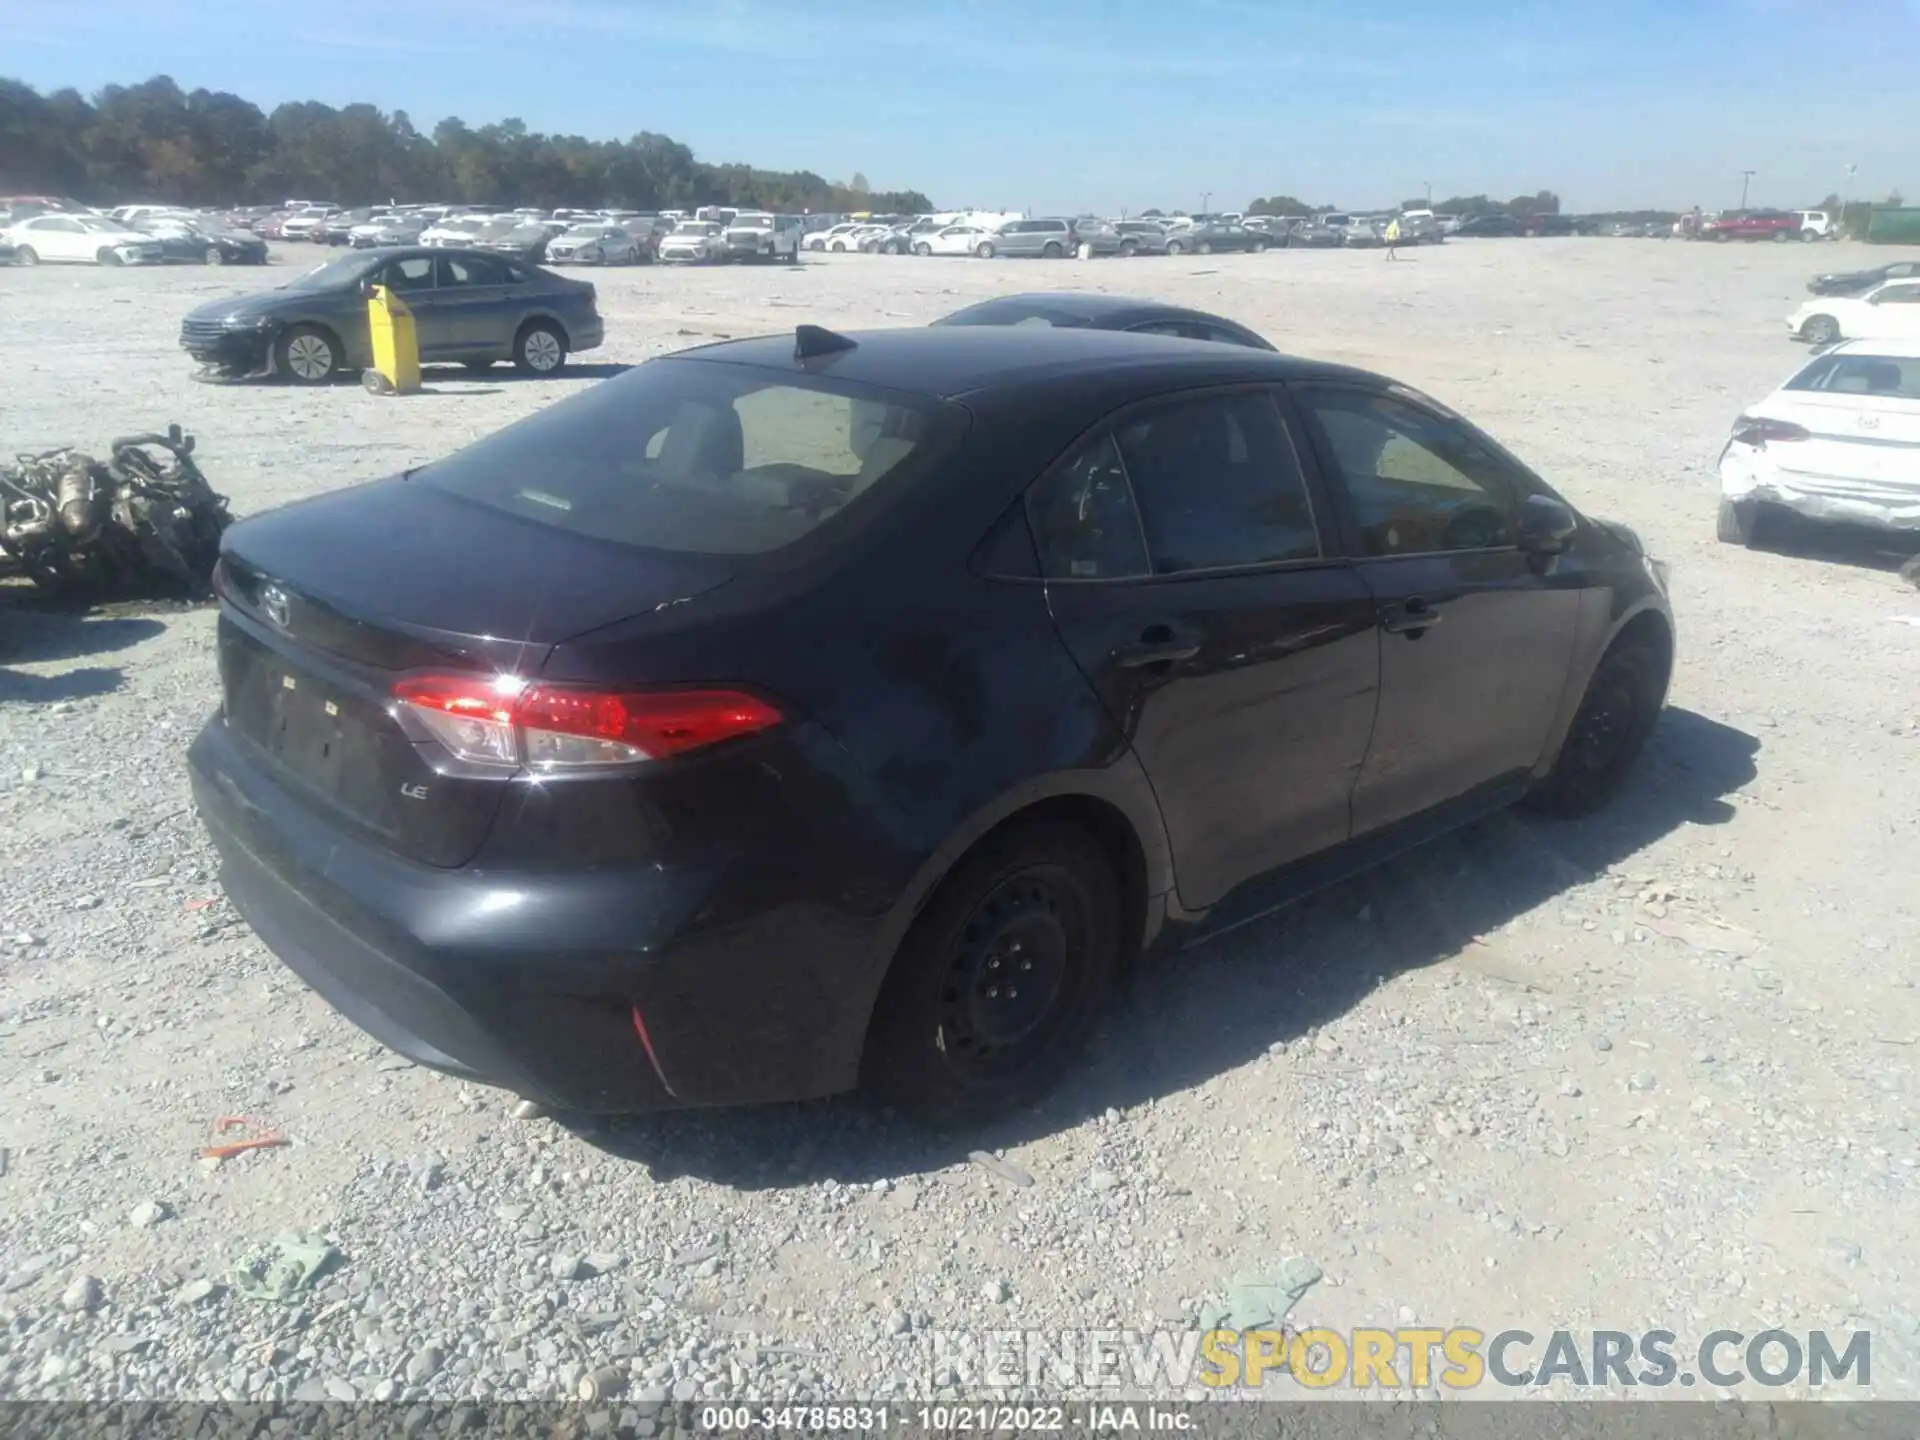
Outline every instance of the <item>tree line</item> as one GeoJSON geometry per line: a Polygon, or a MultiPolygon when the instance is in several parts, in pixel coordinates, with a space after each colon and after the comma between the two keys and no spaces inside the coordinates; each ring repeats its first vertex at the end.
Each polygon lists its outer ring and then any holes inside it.
{"type": "MultiPolygon", "coordinates": [[[[1559,214],[1561,207],[1560,197],[1552,190],[1542,189],[1532,194],[1516,196],[1505,202],[1497,201],[1485,194],[1449,197],[1437,203],[1421,196],[1403,200],[1398,208],[1402,210],[1430,209],[1437,213],[1464,216],[1487,214],[1509,214],[1517,217],[1532,214],[1559,214]]],[[[1330,205],[1311,205],[1290,195],[1254,198],[1244,212],[1249,215],[1315,215],[1339,211],[1341,207],[1330,205]]]]}
{"type": "Polygon", "coordinates": [[[688,146],[665,135],[642,131],[621,142],[532,132],[517,118],[473,128],[458,118],[443,119],[427,134],[416,129],[406,112],[357,103],[338,108],[312,101],[280,104],[270,114],[237,95],[202,88],[188,92],[164,74],[136,85],[106,87],[90,100],[68,87],[44,95],[21,81],[0,78],[0,194],[50,194],[94,204],[146,201],[204,207],[273,202],[292,196],[352,204],[429,202],[650,209],[718,204],[782,211],[924,212],[933,206],[919,191],[872,192],[861,175],[837,184],[809,171],[778,172],[698,160],[688,146]]]}

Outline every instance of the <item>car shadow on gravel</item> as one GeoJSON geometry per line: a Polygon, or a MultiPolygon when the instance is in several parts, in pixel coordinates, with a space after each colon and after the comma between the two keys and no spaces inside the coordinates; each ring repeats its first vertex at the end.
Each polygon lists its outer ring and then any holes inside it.
{"type": "Polygon", "coordinates": [[[1764,514],[1753,549],[1815,562],[1839,564],[1885,572],[1896,572],[1920,553],[1920,532],[1897,533],[1864,526],[1819,522],[1784,511],[1764,514]]]}
{"type": "MultiPolygon", "coordinates": [[[[1087,1054],[1059,1091],[1034,1110],[972,1133],[932,1135],[849,1097],[807,1104],[603,1119],[562,1117],[561,1123],[601,1151],[646,1165],[656,1182],[686,1174],[748,1191],[822,1182],[861,1184],[935,1170],[967,1160],[970,1151],[1015,1146],[1075,1127],[1111,1109],[1123,1110],[1195,1087],[1306,1036],[1345,1013],[1399,973],[1443,963],[1468,950],[1515,984],[1528,984],[1524,959],[1473,945],[1511,920],[1620,865],[1680,826],[1724,824],[1735,812],[1727,797],[1755,777],[1756,738],[1691,711],[1669,708],[1628,786],[1606,811],[1581,823],[1548,822],[1515,811],[1497,815],[1275,914],[1161,957],[1146,967],[1107,1016],[1087,1054]]],[[[1285,1116],[1249,1115],[1230,1123],[1285,1124],[1285,1116]]],[[[1369,1057],[1357,1051],[1329,1062],[1364,1067],[1369,1057]]]]}
{"type": "Polygon", "coordinates": [[[117,690],[125,679],[119,667],[88,666],[46,676],[27,674],[11,667],[29,663],[55,663],[122,650],[163,633],[165,627],[154,619],[127,617],[90,617],[51,608],[35,599],[21,605],[0,599],[0,703],[43,704],[90,698],[117,690]]]}

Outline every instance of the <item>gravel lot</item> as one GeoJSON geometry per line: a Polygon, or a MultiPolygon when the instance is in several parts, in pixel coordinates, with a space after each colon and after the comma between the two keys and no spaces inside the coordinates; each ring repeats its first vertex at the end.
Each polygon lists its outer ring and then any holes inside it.
{"type": "Polygon", "coordinates": [[[1094,1060],[1045,1108],[992,1134],[936,1140],[850,1102],[573,1127],[512,1117],[512,1098],[411,1068],[345,1024],[272,959],[221,899],[182,773],[185,744],[215,702],[212,613],[161,606],[73,619],[0,595],[0,1396],[438,1398],[572,1394],[582,1375],[611,1365],[633,1398],[930,1393],[930,1330],[1189,1327],[1243,1275],[1324,1272],[1294,1309],[1295,1323],[1552,1328],[1871,1330],[1874,1395],[1920,1396],[1920,1146],[1909,1124],[1919,1059],[1920,599],[1869,546],[1843,536],[1800,536],[1786,552],[1745,552],[1713,541],[1714,461],[1732,416],[1797,363],[1781,322],[1813,269],[1890,258],[1864,249],[1567,240],[1458,242],[1387,265],[1377,251],[1055,264],[819,256],[798,269],[624,270],[595,275],[611,341],[560,382],[433,371],[420,398],[194,384],[175,338],[180,314],[205,298],[282,279],[314,252],[282,247],[276,271],[0,269],[0,449],[25,450],[183,422],[209,475],[242,514],[426,460],[650,354],[809,321],[843,327],[918,324],[981,296],[1024,288],[1120,288],[1230,313],[1301,353],[1387,370],[1474,416],[1590,511],[1630,522],[1672,566],[1682,652],[1669,710],[1629,794],[1601,818],[1570,826],[1503,817],[1152,972],[1106,1026],[1094,1060]],[[341,1258],[296,1304],[261,1303],[233,1288],[233,1263],[282,1231],[324,1235],[341,1258]],[[293,1142],[211,1167],[198,1158],[218,1116],[266,1122],[293,1142]]]}

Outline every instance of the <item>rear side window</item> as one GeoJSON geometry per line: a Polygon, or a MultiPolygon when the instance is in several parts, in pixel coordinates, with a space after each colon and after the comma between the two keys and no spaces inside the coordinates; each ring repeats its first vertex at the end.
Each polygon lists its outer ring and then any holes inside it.
{"type": "Polygon", "coordinates": [[[1830,354],[1815,361],[1791,380],[1785,388],[1794,391],[1863,395],[1920,401],[1920,358],[1875,356],[1851,354],[1830,354]]]}
{"type": "Polygon", "coordinates": [[[1116,437],[1140,512],[1156,575],[1317,559],[1320,549],[1311,503],[1301,469],[1271,397],[1258,392],[1217,396],[1161,407],[1121,425],[1116,437]]]}
{"type": "Polygon", "coordinates": [[[1140,577],[1149,571],[1143,531],[1113,435],[1103,432],[1028,490],[1028,520],[1040,554],[1042,573],[1047,579],[1098,580],[1140,577]]]}
{"type": "Polygon", "coordinates": [[[937,402],[820,379],[803,384],[756,369],[707,362],[656,361],[538,413],[418,472],[418,481],[529,520],[619,543],[693,554],[750,555],[776,551],[829,524],[886,480],[925,472],[965,429],[963,412],[937,402]]]}

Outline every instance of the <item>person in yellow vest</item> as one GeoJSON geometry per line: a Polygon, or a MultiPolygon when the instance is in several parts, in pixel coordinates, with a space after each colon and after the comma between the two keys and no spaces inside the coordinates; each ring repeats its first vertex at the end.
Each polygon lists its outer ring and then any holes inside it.
{"type": "Polygon", "coordinates": [[[1390,217],[1385,229],[1383,237],[1386,250],[1386,259],[1392,261],[1396,259],[1396,249],[1401,237],[1399,216],[1390,217]]]}

